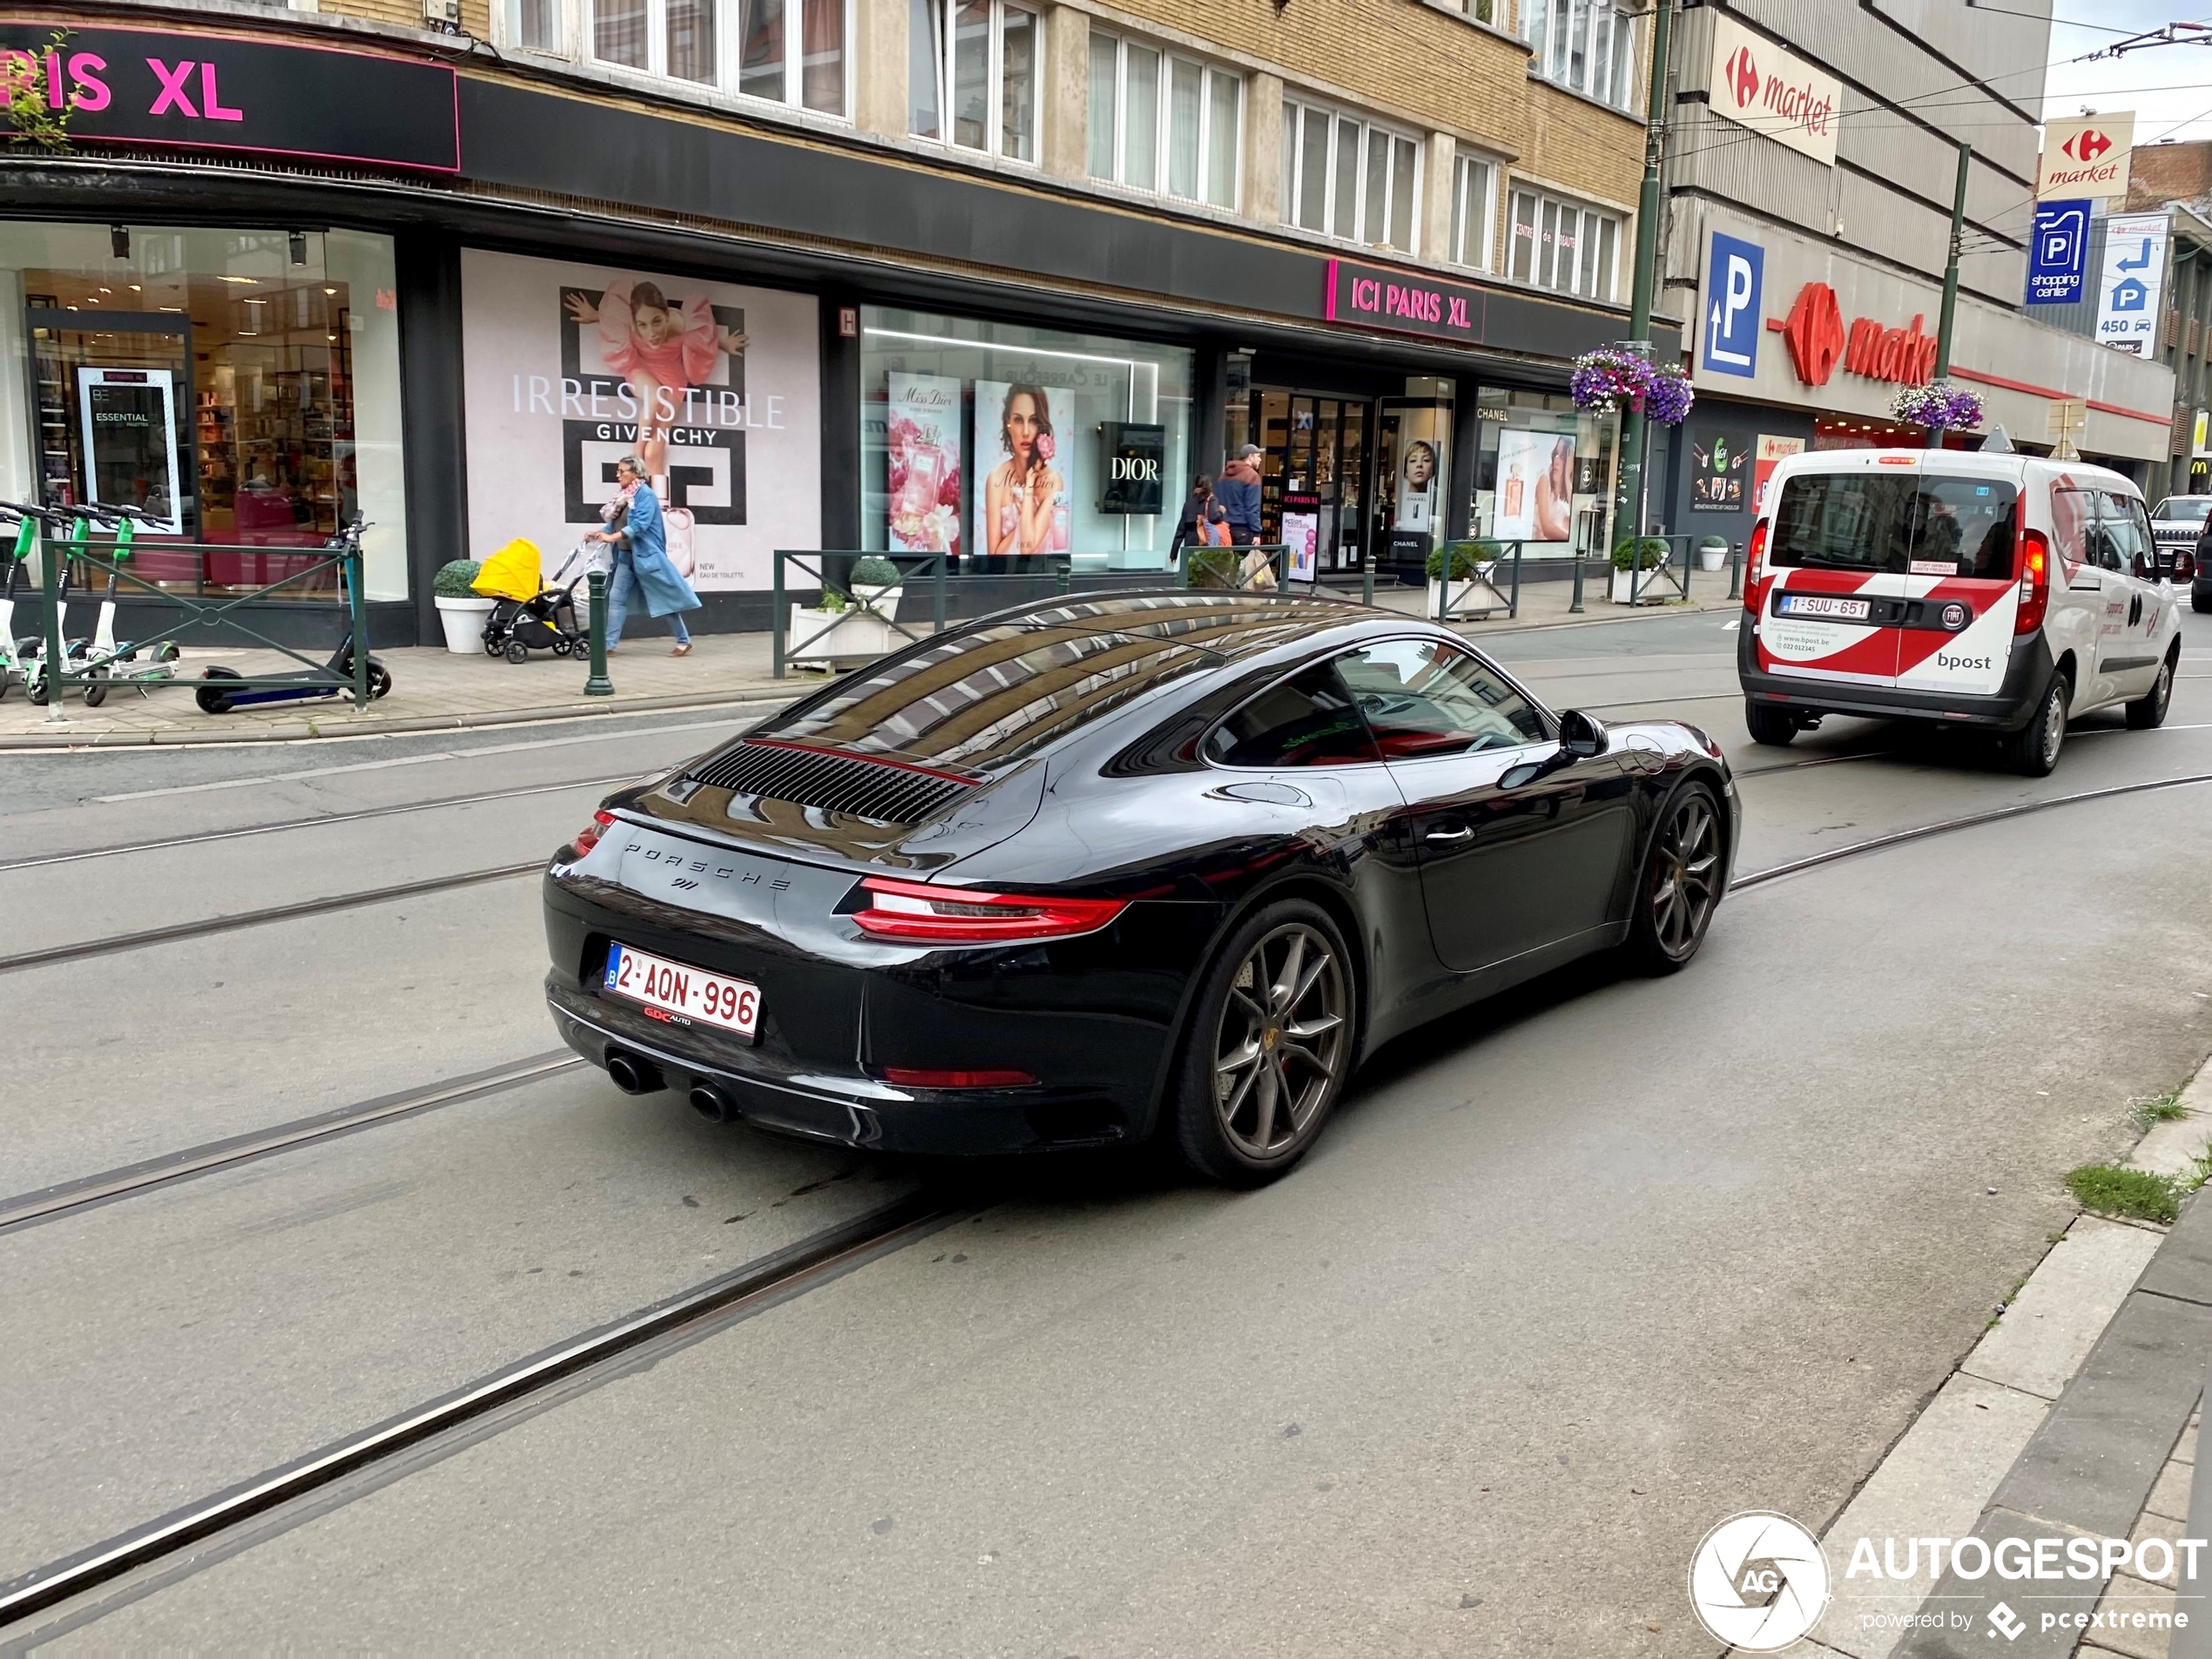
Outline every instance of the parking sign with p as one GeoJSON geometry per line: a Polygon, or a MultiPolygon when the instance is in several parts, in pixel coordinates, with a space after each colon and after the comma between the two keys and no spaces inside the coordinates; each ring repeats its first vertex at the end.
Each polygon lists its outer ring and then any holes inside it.
{"type": "Polygon", "coordinates": [[[2085,255],[2092,205],[2086,199],[2043,201],[2036,206],[2026,297],[2029,305],[2078,303],[2083,293],[2085,255]]]}
{"type": "Polygon", "coordinates": [[[1759,338],[1764,327],[1761,302],[1764,253],[1762,246],[1716,231],[1711,233],[1701,322],[1701,366],[1708,372],[1746,378],[1755,376],[1759,338]]]}

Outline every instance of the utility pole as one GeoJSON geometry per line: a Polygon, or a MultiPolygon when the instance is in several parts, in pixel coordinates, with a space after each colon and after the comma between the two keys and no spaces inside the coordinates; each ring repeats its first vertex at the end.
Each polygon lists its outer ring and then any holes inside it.
{"type": "MultiPolygon", "coordinates": [[[[1650,358],[1650,316],[1655,290],[1662,198],[1661,169],[1667,111],[1671,0],[1653,0],[1653,32],[1647,120],[1645,168],[1640,199],[1634,264],[1629,348],[1650,358]]],[[[1615,513],[1615,540],[1619,540],[1622,524],[1633,524],[1632,535],[1641,536],[1647,421],[1640,410],[1623,411],[1619,488],[1615,513]]]]}
{"type": "MultiPolygon", "coordinates": [[[[1972,157],[1971,142],[1961,139],[1958,145],[1958,160],[1946,265],[1939,324],[1933,378],[1940,381],[1947,377],[1950,368],[1962,242],[1972,157]]],[[[1945,436],[1941,428],[1932,428],[1928,448],[1942,448],[1945,436]]]]}

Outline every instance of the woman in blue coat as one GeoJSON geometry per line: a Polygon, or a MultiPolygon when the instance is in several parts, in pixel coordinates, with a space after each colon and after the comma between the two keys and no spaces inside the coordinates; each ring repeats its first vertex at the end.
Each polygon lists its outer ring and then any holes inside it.
{"type": "Polygon", "coordinates": [[[632,587],[643,595],[649,615],[667,617],[676,642],[671,656],[688,656],[693,646],[682,612],[700,607],[702,602],[666,556],[664,520],[658,502],[635,457],[625,456],[617,464],[626,509],[616,529],[590,533],[593,538],[613,543],[612,570],[608,587],[606,649],[611,652],[620,642],[632,587]]]}

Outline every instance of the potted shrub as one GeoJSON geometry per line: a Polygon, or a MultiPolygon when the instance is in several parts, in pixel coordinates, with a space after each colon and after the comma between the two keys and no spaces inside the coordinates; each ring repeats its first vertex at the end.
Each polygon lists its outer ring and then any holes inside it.
{"type": "Polygon", "coordinates": [[[1239,548],[1190,547],[1185,550],[1184,583],[1187,587],[1204,589],[1234,589],[1244,550],[1239,548]]]}
{"type": "Polygon", "coordinates": [[[440,614],[448,652],[465,656],[481,654],[485,621],[496,601],[474,592],[472,585],[481,568],[479,561],[458,560],[447,563],[435,575],[433,585],[434,604],[440,614]]]}
{"type": "Polygon", "coordinates": [[[1647,536],[1639,538],[1624,537],[1613,548],[1612,559],[1614,569],[1610,597],[1614,604],[1657,603],[1649,590],[1649,577],[1643,578],[1646,585],[1639,594],[1635,585],[1638,572],[1651,572],[1665,563],[1668,554],[1668,543],[1661,537],[1647,536]]]}
{"type": "Polygon", "coordinates": [[[1448,543],[1431,551],[1426,563],[1428,583],[1427,616],[1439,622],[1470,613],[1484,615],[1497,608],[1499,596],[1488,579],[1490,570],[1504,551],[1498,543],[1477,540],[1448,543]]]}
{"type": "Polygon", "coordinates": [[[907,641],[878,615],[867,612],[846,596],[826,587],[813,609],[792,605],[786,637],[786,658],[794,665],[828,668],[843,659],[866,659],[884,655],[907,641]]]}
{"type": "Polygon", "coordinates": [[[897,566],[887,558],[872,556],[856,560],[848,579],[854,597],[887,621],[895,619],[903,589],[902,574],[897,566]]]}
{"type": "Polygon", "coordinates": [[[1726,539],[1716,535],[1709,535],[1700,542],[1697,552],[1700,570],[1710,572],[1716,572],[1723,569],[1728,560],[1730,546],[1726,539]]]}

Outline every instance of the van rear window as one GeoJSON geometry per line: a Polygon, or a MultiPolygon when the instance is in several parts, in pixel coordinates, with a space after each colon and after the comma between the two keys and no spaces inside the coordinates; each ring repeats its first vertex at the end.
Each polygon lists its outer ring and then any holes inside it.
{"type": "Polygon", "coordinates": [[[1770,534],[1768,556],[1770,566],[1932,575],[1946,566],[1957,576],[2004,578],[2012,575],[2018,489],[2006,481],[1922,474],[1904,476],[1854,473],[1800,475],[1786,482],[1770,534]]]}

